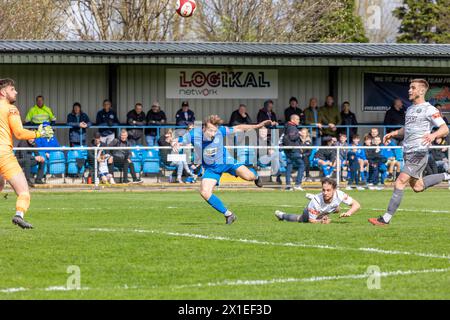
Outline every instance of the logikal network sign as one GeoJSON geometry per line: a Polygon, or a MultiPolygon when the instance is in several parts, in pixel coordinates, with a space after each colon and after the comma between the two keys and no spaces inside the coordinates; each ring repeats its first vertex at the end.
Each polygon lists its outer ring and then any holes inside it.
{"type": "Polygon", "coordinates": [[[235,70],[212,69],[166,69],[166,97],[177,99],[269,99],[278,99],[278,70],[272,70],[238,69],[235,70]]]}
{"type": "Polygon", "coordinates": [[[395,98],[400,98],[406,107],[412,104],[408,99],[408,92],[411,79],[421,78],[426,79],[431,86],[427,93],[425,99],[432,104],[442,104],[444,112],[450,112],[450,75],[440,74],[431,75],[415,74],[401,74],[379,73],[364,73],[364,102],[363,111],[386,111],[392,104],[395,98]]]}

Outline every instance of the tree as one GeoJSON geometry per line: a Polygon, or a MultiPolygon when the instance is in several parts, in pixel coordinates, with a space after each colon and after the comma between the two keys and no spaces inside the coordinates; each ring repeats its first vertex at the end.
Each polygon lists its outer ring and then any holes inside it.
{"type": "Polygon", "coordinates": [[[399,30],[401,34],[397,37],[397,41],[403,43],[450,43],[450,37],[449,20],[450,0],[404,0],[402,6],[394,10],[393,12],[396,17],[402,20],[399,30]]]}
{"type": "Polygon", "coordinates": [[[60,0],[59,3],[69,23],[66,32],[72,37],[84,40],[119,40],[140,41],[167,40],[174,18],[174,12],[171,7],[171,0],[154,0],[150,1],[146,0],[60,0]]]}
{"type": "Polygon", "coordinates": [[[18,39],[22,40],[43,39],[62,39],[64,36],[61,30],[62,29],[63,21],[58,7],[54,6],[54,1],[50,0],[0,0],[0,22],[0,39],[18,39]]]}
{"type": "Polygon", "coordinates": [[[326,1],[306,0],[298,1],[288,1],[288,11],[286,15],[287,19],[285,34],[279,33],[284,36],[281,40],[292,42],[367,42],[367,40],[361,18],[357,15],[355,7],[354,0],[334,0],[326,1]]]}

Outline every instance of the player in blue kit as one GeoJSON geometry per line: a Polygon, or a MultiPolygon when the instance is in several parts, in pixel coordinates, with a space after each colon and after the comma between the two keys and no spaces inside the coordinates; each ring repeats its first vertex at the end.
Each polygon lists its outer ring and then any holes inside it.
{"type": "MultiPolygon", "coordinates": [[[[224,142],[225,137],[236,133],[254,129],[258,129],[267,126],[274,125],[270,119],[255,125],[239,125],[231,127],[222,126],[223,121],[216,115],[211,115],[204,120],[202,128],[197,127],[184,135],[182,145],[193,145],[194,149],[196,162],[201,163],[205,170],[202,180],[200,190],[201,196],[216,210],[225,216],[226,224],[232,224],[237,218],[222,202],[218,197],[213,194],[214,189],[218,184],[223,173],[228,173],[236,177],[239,177],[247,181],[254,181],[258,187],[262,187],[262,183],[256,172],[253,172],[244,165],[236,161],[228,152],[225,147],[224,142]]],[[[180,146],[179,142],[172,145],[176,149],[180,146]]]]}

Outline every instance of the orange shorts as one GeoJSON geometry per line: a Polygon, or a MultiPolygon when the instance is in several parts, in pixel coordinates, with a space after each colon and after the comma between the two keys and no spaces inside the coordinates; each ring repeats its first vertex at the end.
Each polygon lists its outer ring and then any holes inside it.
{"type": "Polygon", "coordinates": [[[9,180],[19,173],[23,172],[23,171],[16,158],[14,154],[13,153],[9,153],[7,154],[0,154],[0,174],[5,180],[9,180]]]}

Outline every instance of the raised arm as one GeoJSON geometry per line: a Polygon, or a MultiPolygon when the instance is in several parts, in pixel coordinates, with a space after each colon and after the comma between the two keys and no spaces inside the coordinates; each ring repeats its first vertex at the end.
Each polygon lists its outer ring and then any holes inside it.
{"type": "Polygon", "coordinates": [[[234,132],[240,132],[255,129],[259,129],[268,125],[273,125],[273,122],[270,120],[266,120],[259,123],[260,124],[253,125],[249,125],[245,124],[237,125],[232,127],[234,132]]]}
{"type": "Polygon", "coordinates": [[[28,130],[24,128],[23,127],[21,118],[18,110],[14,107],[11,107],[9,113],[9,122],[10,128],[15,137],[19,140],[26,140],[38,138],[40,136],[38,132],[36,131],[28,130]]]}
{"type": "Polygon", "coordinates": [[[350,209],[346,212],[342,213],[340,216],[340,218],[347,217],[349,217],[358,211],[361,207],[361,206],[357,200],[353,199],[350,209]]]}

